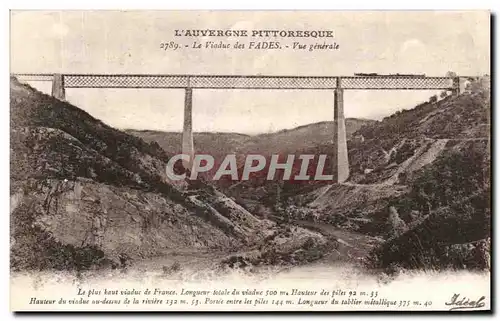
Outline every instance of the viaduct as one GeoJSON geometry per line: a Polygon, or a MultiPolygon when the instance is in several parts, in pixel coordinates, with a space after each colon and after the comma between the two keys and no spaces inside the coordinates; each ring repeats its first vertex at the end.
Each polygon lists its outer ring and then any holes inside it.
{"type": "Polygon", "coordinates": [[[241,89],[330,90],[334,93],[334,122],[333,141],[338,143],[333,156],[334,169],[333,173],[335,182],[344,182],[349,177],[349,166],[345,122],[344,113],[344,90],[448,90],[457,95],[465,90],[466,77],[427,77],[423,75],[381,75],[371,74],[352,76],[271,76],[252,75],[246,76],[226,75],[189,75],[115,74],[13,74],[20,82],[37,81],[52,81],[52,94],[56,99],[65,100],[65,88],[137,88],[184,89],[185,93],[184,110],[184,123],[182,141],[182,151],[193,159],[194,149],[192,123],[192,101],[193,90],[204,89],[241,89]]]}

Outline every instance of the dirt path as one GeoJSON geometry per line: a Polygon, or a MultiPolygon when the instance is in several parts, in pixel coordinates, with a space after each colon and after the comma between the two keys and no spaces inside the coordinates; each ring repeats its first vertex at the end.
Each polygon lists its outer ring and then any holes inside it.
{"type": "MultiPolygon", "coordinates": [[[[383,241],[379,239],[359,233],[343,230],[328,224],[302,220],[294,220],[287,223],[289,224],[298,226],[321,233],[321,234],[330,239],[335,239],[339,244],[338,248],[334,249],[330,252],[326,254],[322,261],[326,263],[329,262],[337,262],[341,261],[355,263],[361,263],[368,255],[372,249],[383,241]]],[[[276,220],[281,219],[277,216],[272,216],[269,218],[276,220]]]]}
{"type": "Polygon", "coordinates": [[[441,153],[444,149],[447,143],[448,143],[448,139],[436,139],[438,140],[433,140],[433,142],[427,145],[422,146],[416,149],[414,155],[404,161],[403,163],[399,164],[397,171],[389,178],[381,184],[388,185],[393,185],[398,182],[400,174],[405,173],[410,173],[415,171],[419,169],[428,164],[432,163],[441,153]]]}
{"type": "Polygon", "coordinates": [[[319,232],[327,237],[336,239],[339,243],[339,247],[327,256],[328,260],[345,260],[355,262],[360,262],[366,257],[375,246],[381,243],[381,241],[373,237],[358,233],[340,229],[328,224],[305,221],[294,221],[295,224],[319,232]]]}

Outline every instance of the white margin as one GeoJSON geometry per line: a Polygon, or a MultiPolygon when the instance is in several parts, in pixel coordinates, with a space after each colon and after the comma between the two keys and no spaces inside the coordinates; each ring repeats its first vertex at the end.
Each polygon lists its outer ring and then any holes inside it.
{"type": "MultiPolygon", "coordinates": [[[[196,9],[209,10],[221,9],[228,10],[379,10],[489,10],[498,15],[500,0],[455,0],[449,1],[421,0],[414,2],[382,0],[374,1],[348,0],[326,1],[312,0],[273,2],[268,0],[240,1],[221,1],[185,0],[167,4],[157,0],[150,0],[132,1],[128,0],[112,1],[93,0],[79,1],[59,1],[53,0],[33,1],[16,1],[9,0],[1,2],[4,7],[1,13],[1,25],[0,34],[3,39],[1,73],[1,100],[2,104],[0,120],[1,124],[0,149],[3,153],[1,159],[1,171],[2,177],[0,181],[2,202],[0,203],[3,209],[2,213],[1,254],[1,278],[2,282],[0,286],[1,320],[11,320],[16,317],[9,311],[9,204],[10,200],[8,195],[10,178],[9,167],[9,88],[8,84],[9,62],[9,9],[73,9],[107,9],[130,10],[135,9],[174,10],[192,10],[196,9]]],[[[255,318],[271,320],[278,318],[306,318],[311,316],[305,315],[209,315],[166,315],[144,315],[113,315],[114,318],[145,318],[149,316],[164,318],[182,318],[186,317],[200,319],[225,317],[231,319],[236,318],[255,318]]],[[[102,320],[109,319],[112,315],[80,315],[79,318],[102,320]]],[[[350,316],[346,315],[313,315],[313,317],[343,319],[350,316]]],[[[45,318],[66,319],[76,315],[46,315],[45,318]]],[[[492,124],[500,124],[499,112],[495,110],[492,124]]],[[[23,320],[34,320],[38,315],[23,316],[23,320]]],[[[495,249],[498,248],[498,235],[494,233],[495,249]]],[[[492,200],[499,200],[499,193],[496,189],[492,200]]],[[[495,258],[495,274],[498,278],[498,266],[495,258]]],[[[498,231],[498,217],[495,221],[494,231],[498,231]]],[[[494,94],[498,92],[498,84],[495,80],[494,94]]],[[[493,35],[497,36],[498,17],[493,35]]],[[[442,315],[433,316],[424,315],[428,317],[435,318],[446,317],[442,315]]],[[[494,140],[494,150],[498,151],[497,141],[494,140]]],[[[369,317],[386,318],[386,314],[369,317]]],[[[495,301],[494,310],[497,310],[498,297],[495,301]]],[[[492,77],[496,76],[496,69],[491,71],[492,77]]],[[[492,137],[498,137],[496,129],[492,137]]],[[[397,318],[406,318],[411,315],[405,315],[397,318]]],[[[355,318],[362,315],[350,315],[355,318]]],[[[491,109],[497,109],[495,104],[491,109]]],[[[496,173],[493,179],[497,181],[496,173]]],[[[497,57],[495,47],[494,52],[497,57]]]]}

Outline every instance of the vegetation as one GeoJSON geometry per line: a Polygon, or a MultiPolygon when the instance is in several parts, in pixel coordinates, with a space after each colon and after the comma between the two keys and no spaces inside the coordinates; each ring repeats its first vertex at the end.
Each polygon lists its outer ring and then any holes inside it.
{"type": "Polygon", "coordinates": [[[491,223],[491,213],[489,159],[489,152],[484,143],[468,142],[464,148],[450,153],[436,160],[433,164],[420,171],[412,183],[412,189],[410,193],[395,202],[394,206],[413,228],[398,236],[399,230],[394,226],[394,237],[388,240],[386,244],[374,252],[372,256],[372,264],[378,267],[388,267],[395,264],[407,268],[459,268],[475,266],[478,262],[469,261],[478,254],[474,254],[476,246],[460,248],[459,244],[475,244],[490,237],[491,223]]]}

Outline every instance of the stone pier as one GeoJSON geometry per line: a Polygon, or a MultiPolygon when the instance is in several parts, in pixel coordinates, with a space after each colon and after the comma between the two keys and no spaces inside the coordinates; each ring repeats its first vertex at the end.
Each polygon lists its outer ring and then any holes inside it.
{"type": "Polygon", "coordinates": [[[65,99],[65,91],[64,80],[64,76],[60,74],[54,74],[52,84],[52,96],[56,98],[57,99],[64,101],[65,99]]]}
{"type": "Polygon", "coordinates": [[[334,182],[339,183],[345,182],[349,176],[349,165],[347,144],[346,129],[344,113],[344,101],[343,97],[344,91],[341,87],[341,82],[339,78],[337,82],[337,87],[334,92],[334,126],[333,141],[336,146],[334,146],[332,158],[334,167],[333,172],[334,182]]]}
{"type": "Polygon", "coordinates": [[[191,170],[194,154],[193,130],[192,127],[192,88],[187,87],[189,88],[185,88],[184,116],[184,120],[182,140],[182,153],[190,156],[190,161],[183,161],[184,168],[191,170]]]}
{"type": "Polygon", "coordinates": [[[453,96],[457,96],[465,92],[467,83],[467,79],[462,77],[455,77],[453,80],[453,85],[452,94],[453,96]]]}

